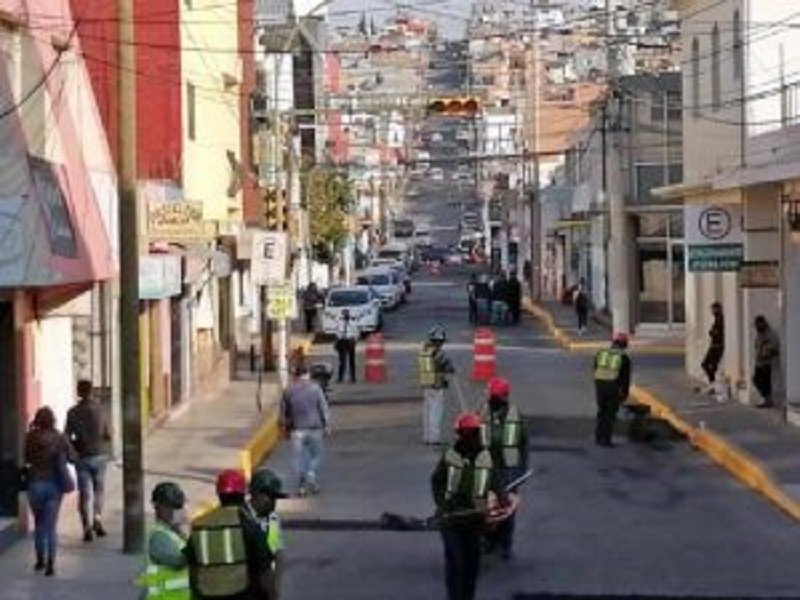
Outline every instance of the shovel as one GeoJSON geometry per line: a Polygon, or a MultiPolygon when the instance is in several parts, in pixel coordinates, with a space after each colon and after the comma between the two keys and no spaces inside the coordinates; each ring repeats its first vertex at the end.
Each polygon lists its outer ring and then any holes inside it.
{"type": "MultiPolygon", "coordinates": [[[[442,515],[438,514],[423,518],[401,515],[394,513],[385,512],[378,518],[381,530],[398,531],[434,531],[440,529],[443,523],[449,520],[486,514],[484,510],[470,509],[472,510],[457,511],[442,515]]],[[[532,469],[512,481],[504,487],[504,492],[508,493],[524,483],[535,473],[532,469]]]]}

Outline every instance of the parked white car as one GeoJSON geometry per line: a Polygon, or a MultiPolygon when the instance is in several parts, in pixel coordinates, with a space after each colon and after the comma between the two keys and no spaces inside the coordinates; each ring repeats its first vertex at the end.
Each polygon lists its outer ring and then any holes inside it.
{"type": "Polygon", "coordinates": [[[321,321],[322,331],[324,335],[335,335],[344,310],[349,310],[351,317],[357,324],[362,333],[370,333],[380,330],[383,326],[381,300],[377,292],[368,286],[359,285],[355,286],[331,288],[328,293],[325,300],[321,321]]]}
{"type": "Polygon", "coordinates": [[[381,267],[377,268],[370,268],[356,278],[359,285],[368,286],[375,290],[380,298],[382,308],[389,310],[395,309],[402,301],[404,292],[403,283],[398,273],[390,267],[381,267]]]}

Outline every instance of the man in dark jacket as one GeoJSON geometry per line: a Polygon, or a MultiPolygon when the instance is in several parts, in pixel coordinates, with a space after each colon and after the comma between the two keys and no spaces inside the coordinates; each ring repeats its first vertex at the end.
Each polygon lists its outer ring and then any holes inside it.
{"type": "Polygon", "coordinates": [[[702,368],[708,378],[709,384],[707,389],[707,393],[714,393],[715,389],[716,375],[722,358],[724,354],[725,338],[724,319],[722,305],[718,302],[714,302],[711,307],[713,319],[712,327],[709,331],[709,347],[702,363],[702,368]]]}
{"type": "Polygon", "coordinates": [[[620,405],[628,399],[631,374],[631,362],[626,352],[628,344],[628,336],[624,333],[619,333],[614,336],[611,347],[600,351],[595,357],[594,366],[594,375],[598,408],[595,441],[598,446],[613,447],[612,441],[614,424],[620,405]]]}
{"type": "Polygon", "coordinates": [[[510,311],[512,323],[517,324],[519,323],[521,315],[521,300],[522,294],[521,283],[515,271],[511,271],[507,284],[507,292],[509,311],[510,311]]]}
{"type": "Polygon", "coordinates": [[[78,484],[79,498],[78,506],[84,533],[84,542],[91,542],[95,535],[102,537],[107,535],[102,523],[105,475],[110,452],[111,429],[103,407],[93,398],[93,387],[91,381],[81,380],[77,384],[78,403],[68,411],[66,420],[65,433],[76,451],[77,459],[75,464],[78,484]]]}

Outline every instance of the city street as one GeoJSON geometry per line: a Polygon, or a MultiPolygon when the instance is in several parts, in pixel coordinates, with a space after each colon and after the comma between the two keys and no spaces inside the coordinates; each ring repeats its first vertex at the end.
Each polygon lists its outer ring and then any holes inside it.
{"type": "MultiPolygon", "coordinates": [[[[786,517],[718,471],[703,455],[693,452],[685,443],[660,441],[652,447],[631,445],[620,436],[618,449],[596,448],[592,442],[594,402],[588,357],[563,354],[531,320],[514,329],[499,329],[498,370],[513,382],[512,396],[528,419],[532,443],[531,463],[537,473],[524,491],[525,503],[519,516],[516,555],[511,563],[488,562],[478,598],[509,599],[516,593],[571,593],[578,597],[638,594],[675,596],[762,597],[798,596],[800,587],[792,560],[784,560],[800,550],[800,538],[786,517]]],[[[321,476],[323,494],[310,500],[289,499],[282,507],[287,517],[319,520],[320,531],[290,531],[285,593],[287,600],[443,598],[441,543],[436,534],[370,531],[382,511],[425,517],[433,512],[428,480],[439,453],[421,445],[421,402],[415,389],[415,353],[431,323],[442,323],[447,329],[467,405],[479,401],[480,386],[469,383],[472,332],[467,323],[464,277],[446,272],[440,277],[426,277],[418,282],[410,304],[386,319],[390,384],[335,387],[334,426],[321,476]]],[[[284,474],[291,474],[289,447],[284,444],[269,463],[284,474]]],[[[451,388],[446,423],[451,424],[460,401],[451,388]]],[[[661,363],[668,359],[641,358],[640,362],[661,363]]]]}
{"type": "MultiPolygon", "coordinates": [[[[617,449],[596,448],[592,440],[595,407],[589,357],[561,351],[538,324],[527,318],[518,328],[498,328],[498,372],[511,380],[512,397],[526,416],[531,438],[531,462],[536,474],[524,490],[524,504],[519,515],[515,555],[508,564],[487,559],[477,595],[482,599],[531,599],[556,594],[577,598],[622,596],[705,597],[791,597],[800,595],[800,583],[791,557],[800,551],[800,538],[783,515],[726,476],[684,442],[661,438],[649,445],[629,444],[618,425],[617,449]]],[[[308,499],[290,499],[281,507],[286,519],[302,527],[289,532],[286,600],[444,599],[441,539],[435,533],[379,531],[376,520],[384,511],[425,518],[434,511],[428,480],[440,453],[421,444],[421,401],[416,379],[415,355],[429,327],[437,322],[448,329],[448,348],[456,364],[458,385],[450,387],[445,425],[449,428],[460,406],[476,407],[482,397],[482,386],[470,381],[473,330],[467,322],[466,268],[446,267],[441,275],[420,275],[409,305],[387,316],[386,332],[389,384],[338,385],[333,391],[334,433],[329,439],[321,475],[322,495],[308,499]]],[[[448,182],[424,181],[417,185],[418,193],[406,200],[406,213],[430,221],[437,245],[453,244],[460,208],[448,182]]],[[[285,443],[268,462],[293,486],[290,450],[285,443]]],[[[635,366],[640,372],[677,365],[680,358],[639,357],[635,366]]],[[[319,345],[315,351],[332,361],[328,346],[319,345]]]]}

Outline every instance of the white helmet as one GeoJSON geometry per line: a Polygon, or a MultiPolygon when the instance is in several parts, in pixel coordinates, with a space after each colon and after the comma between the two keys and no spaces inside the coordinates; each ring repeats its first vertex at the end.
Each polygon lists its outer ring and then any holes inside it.
{"type": "Polygon", "coordinates": [[[446,341],[446,330],[440,325],[436,325],[430,329],[428,333],[428,340],[434,342],[442,342],[442,343],[446,341]]]}

